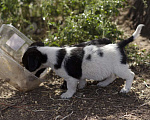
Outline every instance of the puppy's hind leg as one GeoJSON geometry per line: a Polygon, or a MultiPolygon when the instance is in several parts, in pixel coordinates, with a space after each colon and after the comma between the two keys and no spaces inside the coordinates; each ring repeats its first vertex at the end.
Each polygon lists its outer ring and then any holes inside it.
{"type": "Polygon", "coordinates": [[[123,79],[126,79],[125,85],[124,86],[121,90],[120,92],[123,93],[128,93],[130,91],[132,84],[135,74],[129,69],[127,65],[122,65],[122,67],[120,67],[120,68],[116,70],[116,75],[123,79]]]}
{"type": "Polygon", "coordinates": [[[116,79],[116,76],[113,74],[112,74],[107,78],[105,78],[107,79],[103,81],[98,83],[97,85],[101,87],[105,87],[111,83],[116,79]]]}
{"type": "Polygon", "coordinates": [[[61,98],[71,98],[76,91],[77,86],[78,82],[78,80],[74,78],[68,78],[70,79],[66,79],[67,83],[67,91],[61,95],[61,98]]]}

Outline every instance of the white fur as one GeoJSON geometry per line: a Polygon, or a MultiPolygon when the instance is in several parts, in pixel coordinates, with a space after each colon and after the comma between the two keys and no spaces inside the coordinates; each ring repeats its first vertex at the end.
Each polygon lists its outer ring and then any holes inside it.
{"type": "Polygon", "coordinates": [[[138,26],[136,30],[133,34],[135,40],[140,34],[141,30],[144,25],[145,24],[142,24],[138,25],[138,26]]]}
{"type": "MultiPolygon", "coordinates": [[[[86,83],[85,79],[91,79],[99,81],[106,79],[105,81],[101,82],[98,83],[98,87],[99,86],[105,87],[106,86],[115,80],[116,77],[114,76],[116,75],[122,78],[122,79],[126,79],[126,81],[125,85],[121,90],[120,92],[125,93],[129,92],[129,91],[131,87],[134,76],[134,74],[129,68],[128,64],[121,64],[120,60],[121,62],[122,57],[118,48],[117,44],[109,44],[102,47],[97,47],[93,45],[88,46],[84,47],[85,54],[84,55],[82,63],[82,75],[80,80],[74,78],[68,75],[64,67],[64,63],[65,61],[62,62],[62,65],[60,69],[54,69],[54,65],[56,64],[56,54],[59,49],[62,49],[58,47],[37,47],[38,50],[42,53],[47,55],[48,59],[47,63],[42,65],[45,67],[51,67],[55,71],[57,75],[64,78],[67,82],[67,86],[68,90],[60,96],[62,97],[60,98],[68,98],[72,97],[75,92],[76,92],[76,88],[79,81],[79,88],[83,88],[84,87],[86,83]],[[97,53],[100,49],[103,53],[103,55],[101,58],[97,53]],[[86,59],[89,54],[91,54],[91,59],[90,61],[86,59]]],[[[144,25],[139,25],[141,26],[138,26],[136,31],[133,33],[133,37],[135,38],[140,34],[141,28],[144,25]]],[[[66,54],[65,58],[70,55],[70,51],[76,47],[66,47],[67,54],[66,54]]]]}

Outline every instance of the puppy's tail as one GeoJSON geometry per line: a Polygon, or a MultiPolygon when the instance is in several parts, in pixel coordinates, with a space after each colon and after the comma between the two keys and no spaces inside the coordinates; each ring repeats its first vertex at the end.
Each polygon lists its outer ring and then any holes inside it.
{"type": "Polygon", "coordinates": [[[130,38],[127,39],[122,41],[119,43],[118,44],[119,47],[123,48],[128,44],[138,37],[140,35],[142,28],[144,25],[145,24],[139,24],[136,29],[135,31],[130,38]]]}

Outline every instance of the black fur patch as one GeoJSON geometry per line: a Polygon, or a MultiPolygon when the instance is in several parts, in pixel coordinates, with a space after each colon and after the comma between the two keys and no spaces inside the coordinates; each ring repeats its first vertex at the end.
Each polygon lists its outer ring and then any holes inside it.
{"type": "MultiPolygon", "coordinates": [[[[43,48],[44,44],[43,42],[35,42],[31,44],[30,47],[33,46],[42,46],[43,48]]],[[[43,68],[39,70],[35,73],[35,75],[36,77],[40,77],[40,74],[47,68],[43,68]]]]}
{"type": "Polygon", "coordinates": [[[126,63],[127,59],[127,58],[123,48],[121,46],[121,49],[118,45],[118,48],[122,56],[121,61],[122,64],[126,64],[127,62],[126,63]]]}
{"type": "Polygon", "coordinates": [[[118,43],[119,48],[123,48],[128,44],[134,40],[134,37],[132,35],[131,37],[118,43]]]}
{"type": "Polygon", "coordinates": [[[122,64],[126,64],[127,62],[127,57],[124,51],[124,47],[135,39],[134,38],[132,35],[131,37],[118,43],[117,46],[118,44],[118,48],[122,56],[121,62],[122,64]]]}
{"type": "Polygon", "coordinates": [[[81,79],[80,78],[82,75],[82,67],[81,69],[82,65],[82,62],[84,54],[85,53],[82,47],[77,47],[79,48],[76,48],[72,50],[71,49],[71,53],[70,56],[65,59],[65,68],[68,74],[69,75],[77,79],[81,79]]]}
{"type": "Polygon", "coordinates": [[[35,75],[36,77],[40,77],[40,73],[41,75],[42,71],[43,73],[46,68],[41,68],[43,69],[38,70],[35,75]]]}
{"type": "Polygon", "coordinates": [[[91,60],[91,54],[89,54],[86,59],[89,60],[91,60]]]}
{"type": "Polygon", "coordinates": [[[37,69],[41,66],[42,63],[46,63],[47,61],[47,55],[43,54],[39,51],[35,48],[37,47],[31,47],[33,48],[29,48],[24,54],[22,58],[22,62],[26,69],[30,71],[31,72],[35,71],[37,69]]]}
{"type": "Polygon", "coordinates": [[[66,50],[64,49],[60,49],[57,54],[57,62],[54,66],[55,69],[57,69],[61,68],[62,62],[66,54],[66,50]]]}

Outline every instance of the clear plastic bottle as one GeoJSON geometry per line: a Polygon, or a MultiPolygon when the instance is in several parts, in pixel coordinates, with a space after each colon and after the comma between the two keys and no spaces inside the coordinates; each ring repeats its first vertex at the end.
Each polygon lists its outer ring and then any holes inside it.
{"type": "Polygon", "coordinates": [[[42,77],[38,78],[30,72],[24,68],[21,64],[23,55],[29,45],[33,42],[29,39],[22,33],[14,27],[11,25],[3,24],[0,29],[0,77],[8,82],[17,89],[21,91],[26,91],[31,90],[39,86],[39,85],[43,80],[46,75],[46,71],[45,73],[42,77]]]}

